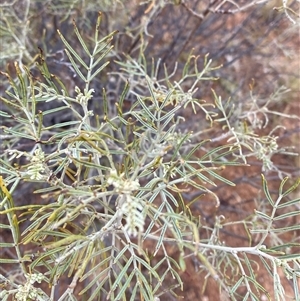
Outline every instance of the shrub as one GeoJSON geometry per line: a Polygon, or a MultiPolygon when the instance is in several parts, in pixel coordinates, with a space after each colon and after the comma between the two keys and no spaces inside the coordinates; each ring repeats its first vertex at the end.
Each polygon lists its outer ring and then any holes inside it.
{"type": "Polygon", "coordinates": [[[182,68],[176,67],[172,72],[158,60],[147,61],[143,43],[136,58],[129,55],[116,62],[120,69],[109,74],[109,57],[113,57],[113,32],[100,37],[101,17],[99,13],[92,40],[86,39],[74,21],[74,30],[78,43],[59,32],[65,51],[77,80],[76,86],[68,87],[64,79],[52,73],[44,53],[41,49],[37,59],[38,73],[29,66],[16,62],[14,72],[2,72],[10,86],[1,100],[5,104],[0,112],[3,120],[1,137],[3,141],[1,159],[1,228],[6,239],[1,245],[8,252],[1,259],[2,300],[107,300],[165,300],[167,294],[177,296],[178,288],[183,289],[182,272],[187,271],[186,260],[191,257],[205,277],[212,277],[218,284],[221,291],[233,300],[257,300],[261,294],[272,297],[257,277],[257,266],[262,265],[273,280],[275,300],[285,300],[282,277],[292,281],[295,296],[299,295],[299,254],[294,252],[299,246],[296,235],[300,229],[294,218],[299,217],[299,198],[295,193],[300,180],[288,184],[286,174],[272,161],[275,154],[296,155],[287,148],[281,148],[274,133],[280,127],[276,126],[264,135],[258,135],[258,130],[268,124],[270,116],[277,115],[294,119],[299,117],[268,109],[270,104],[281,99],[287,89],[279,88],[265,103],[257,103],[251,86],[251,103],[238,108],[230,99],[224,102],[213,89],[213,104],[197,98],[198,88],[216,80],[215,74],[219,68],[207,55],[201,60],[191,52],[182,68]],[[234,222],[248,233],[248,246],[228,247],[222,240],[221,230],[233,224],[222,214],[216,215],[213,224],[196,215],[192,206],[205,197],[218,209],[221,199],[213,190],[222,184],[234,187],[235,183],[220,174],[228,167],[246,166],[251,156],[261,161],[263,174],[274,170],[282,179],[276,197],[269,189],[266,176],[262,175],[262,188],[264,195],[254,213],[247,218],[234,222]],[[117,86],[114,97],[108,94],[99,78],[117,86]],[[18,204],[16,197],[32,198],[39,194],[38,202],[32,200],[18,204]],[[26,182],[35,193],[24,195],[26,182]],[[282,233],[290,233],[288,242],[279,237],[282,233]],[[177,256],[173,258],[172,248],[178,249],[177,256]],[[197,195],[193,200],[189,197],[195,190],[197,195]],[[17,267],[10,272],[9,266],[17,267]],[[65,284],[68,276],[71,283],[65,284]]]}

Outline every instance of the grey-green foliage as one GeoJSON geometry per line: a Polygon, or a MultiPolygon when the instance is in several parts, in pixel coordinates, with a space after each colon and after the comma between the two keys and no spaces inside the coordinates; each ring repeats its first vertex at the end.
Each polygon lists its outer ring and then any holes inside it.
{"type": "MultiPolygon", "coordinates": [[[[10,86],[6,96],[0,97],[6,108],[0,112],[3,122],[1,135],[4,151],[1,155],[1,216],[5,217],[0,227],[11,234],[11,239],[0,246],[9,249],[12,258],[1,258],[2,301],[13,297],[18,300],[97,300],[164,300],[164,294],[183,287],[179,272],[186,269],[185,258],[193,255],[204,273],[219,282],[221,288],[234,300],[239,300],[245,286],[244,300],[257,300],[261,292],[268,294],[256,278],[255,265],[249,255],[255,255],[265,266],[274,280],[274,290],[278,300],[284,300],[278,270],[283,268],[287,278],[294,280],[295,294],[299,291],[297,280],[299,273],[299,254],[289,255],[289,248],[298,245],[296,239],[287,244],[278,242],[269,248],[265,246],[266,239],[276,232],[275,226],[277,221],[299,215],[299,199],[293,198],[285,202],[287,196],[295,190],[298,182],[285,191],[281,183],[277,200],[273,201],[263,177],[263,188],[272,210],[271,215],[259,210],[249,221],[241,221],[251,236],[260,235],[259,243],[254,246],[238,248],[228,247],[221,242],[218,231],[227,224],[218,216],[214,226],[202,225],[185,203],[183,193],[193,188],[215,197],[215,205],[219,206],[219,199],[209,188],[221,182],[234,186],[232,182],[219,175],[218,171],[229,165],[241,165],[247,156],[243,155],[243,144],[237,135],[233,143],[207,149],[207,140],[201,140],[201,134],[205,128],[209,129],[215,120],[228,122],[230,114],[216,95],[216,107],[200,102],[194,95],[203,80],[211,80],[212,62],[206,57],[203,68],[199,71],[196,57],[191,54],[178,81],[172,79],[166,68],[164,78],[157,78],[158,61],[147,71],[148,65],[142,51],[138,61],[128,57],[120,65],[120,72],[115,75],[125,79],[122,92],[113,104],[109,102],[104,89],[98,92],[92,84],[109,63],[105,59],[112,49],[113,33],[103,38],[99,37],[100,14],[99,16],[91,49],[75,25],[75,35],[86,55],[84,60],[77,52],[69,39],[60,34],[69,60],[82,85],[69,92],[63,81],[49,71],[42,52],[39,59],[39,67],[43,80],[32,76],[26,67],[16,63],[16,80],[6,73],[10,86]],[[47,202],[16,205],[13,197],[23,182],[36,183],[36,192],[47,202]],[[189,108],[203,118],[202,130],[197,133],[189,132],[184,113],[189,108]],[[98,115],[88,108],[95,92],[103,94],[102,112],[98,115]],[[62,113],[72,116],[71,120],[44,126],[44,120],[48,115],[62,113]],[[59,284],[67,276],[72,278],[57,297],[56,291],[59,284]],[[57,101],[55,108],[42,111],[38,109],[42,103],[57,101]],[[228,284],[226,277],[228,270],[241,277],[228,284]],[[17,276],[5,274],[11,264],[18,266],[17,276]],[[168,250],[171,244],[179,250],[179,257],[174,259],[168,250]],[[33,254],[24,254],[21,248],[26,245],[32,246],[33,254]],[[297,205],[297,209],[276,215],[282,207],[292,208],[297,205]],[[198,233],[204,228],[209,237],[202,238],[198,233]],[[175,280],[169,288],[165,286],[165,279],[175,280]],[[124,105],[130,95],[132,102],[129,108],[124,105]],[[216,113],[223,113],[223,121],[216,113]],[[186,92],[186,81],[191,88],[186,92]],[[27,145],[26,149],[20,149],[20,145],[27,145]],[[75,288],[82,284],[80,292],[75,288]]],[[[280,228],[281,232],[300,230],[299,224],[280,228]]]]}

